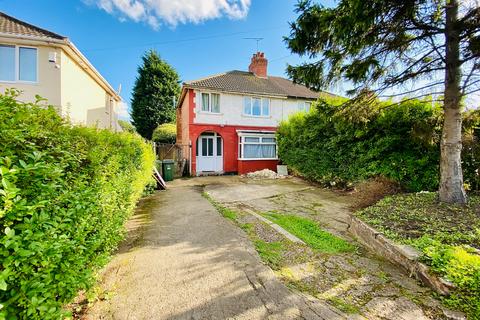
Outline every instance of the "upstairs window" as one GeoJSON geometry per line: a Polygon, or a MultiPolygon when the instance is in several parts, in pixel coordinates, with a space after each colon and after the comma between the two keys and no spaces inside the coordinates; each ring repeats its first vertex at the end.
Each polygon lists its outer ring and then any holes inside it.
{"type": "Polygon", "coordinates": [[[0,45],[0,81],[8,81],[12,82],[14,81],[37,82],[37,48],[6,45],[0,45]]]}
{"type": "Polygon", "coordinates": [[[300,111],[309,112],[311,108],[311,102],[307,101],[299,101],[298,104],[298,110],[300,111]]]}
{"type": "Polygon", "coordinates": [[[220,94],[212,93],[201,93],[202,101],[201,109],[203,112],[220,113],[220,94]]]}
{"type": "Polygon", "coordinates": [[[270,115],[270,100],[267,98],[262,98],[245,96],[244,99],[244,105],[243,114],[245,115],[263,117],[261,116],[266,117],[270,115]]]}

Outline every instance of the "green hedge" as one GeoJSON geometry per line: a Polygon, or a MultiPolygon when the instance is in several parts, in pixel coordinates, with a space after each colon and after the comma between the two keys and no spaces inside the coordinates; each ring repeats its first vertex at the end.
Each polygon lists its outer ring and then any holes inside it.
{"type": "Polygon", "coordinates": [[[175,123],[165,123],[160,125],[153,131],[152,138],[153,141],[161,143],[171,143],[171,144],[175,143],[176,139],[177,128],[175,123]]]}
{"type": "Polygon", "coordinates": [[[15,100],[16,93],[12,91],[0,97],[0,171],[1,175],[0,196],[0,319],[46,319],[59,318],[64,312],[61,307],[73,299],[79,290],[86,289],[93,284],[95,274],[106,262],[109,256],[123,236],[123,224],[132,212],[145,186],[150,180],[154,159],[151,148],[137,135],[129,133],[114,133],[107,130],[72,126],[60,118],[53,108],[21,103],[15,100]]]}
{"type": "MultiPolygon", "coordinates": [[[[289,120],[281,123],[278,132],[279,155],[282,161],[295,171],[307,178],[329,185],[344,186],[376,176],[384,176],[399,182],[408,190],[415,191],[437,189],[439,181],[439,146],[442,118],[441,108],[430,103],[414,100],[404,102],[399,105],[389,107],[384,102],[371,107],[355,106],[346,107],[342,105],[343,99],[336,100],[321,100],[311,112],[294,114],[289,120]]],[[[479,185],[468,181],[479,178],[473,165],[469,165],[465,180],[472,186],[479,185]]]]}

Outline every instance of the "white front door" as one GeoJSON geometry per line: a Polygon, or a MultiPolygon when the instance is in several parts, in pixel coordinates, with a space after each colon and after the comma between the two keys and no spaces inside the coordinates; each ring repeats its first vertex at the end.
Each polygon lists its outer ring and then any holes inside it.
{"type": "Polygon", "coordinates": [[[197,151],[197,172],[219,172],[223,171],[223,142],[221,137],[215,133],[204,133],[198,138],[197,151]]]}

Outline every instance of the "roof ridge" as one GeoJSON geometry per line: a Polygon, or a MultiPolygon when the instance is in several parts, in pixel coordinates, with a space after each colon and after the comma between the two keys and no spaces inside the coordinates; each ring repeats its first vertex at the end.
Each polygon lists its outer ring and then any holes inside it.
{"type": "Polygon", "coordinates": [[[224,72],[216,74],[215,74],[201,78],[184,82],[184,84],[189,85],[189,84],[193,84],[195,82],[207,80],[212,78],[224,75],[231,71],[226,71],[228,72],[224,72]]]}
{"type": "Polygon", "coordinates": [[[22,25],[28,27],[35,29],[40,32],[50,35],[52,37],[62,39],[67,39],[67,37],[61,35],[48,30],[29,23],[9,15],[4,12],[0,11],[0,16],[2,16],[6,18],[14,21],[14,22],[22,25]]]}

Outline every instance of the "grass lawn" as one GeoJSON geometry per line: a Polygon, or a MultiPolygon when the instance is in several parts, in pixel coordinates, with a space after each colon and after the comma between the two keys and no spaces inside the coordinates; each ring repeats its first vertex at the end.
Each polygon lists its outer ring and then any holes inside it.
{"type": "Polygon", "coordinates": [[[351,252],[357,249],[352,244],[321,229],[315,221],[295,215],[287,215],[271,213],[265,213],[264,216],[299,238],[312,248],[327,253],[334,253],[351,252]]]}
{"type": "Polygon", "coordinates": [[[372,206],[357,212],[357,216],[383,233],[388,237],[398,242],[412,245],[422,252],[422,260],[431,267],[433,271],[455,284],[457,288],[450,296],[442,298],[447,306],[461,309],[468,314],[469,319],[480,319],[480,257],[478,249],[480,249],[480,195],[470,195],[469,204],[464,206],[441,203],[437,202],[437,193],[426,193],[404,194],[387,197],[372,206]]]}

